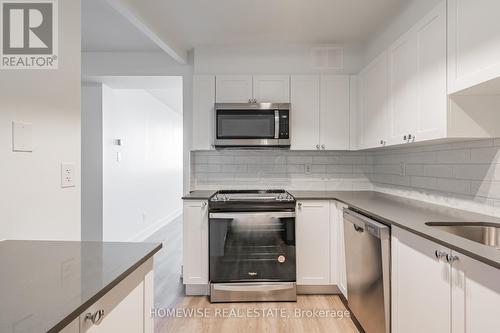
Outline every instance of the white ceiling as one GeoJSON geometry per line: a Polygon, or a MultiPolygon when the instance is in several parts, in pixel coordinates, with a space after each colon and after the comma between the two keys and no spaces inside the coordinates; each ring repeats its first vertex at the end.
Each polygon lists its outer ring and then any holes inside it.
{"type": "Polygon", "coordinates": [[[186,49],[206,45],[228,45],[286,43],[363,43],[404,7],[411,0],[167,0],[118,0],[127,5],[139,16],[145,19],[150,27],[161,37],[169,37],[173,43],[186,49]]]}
{"type": "Polygon", "coordinates": [[[160,51],[160,48],[140,31],[124,17],[108,4],[106,0],[84,0],[82,3],[82,50],[87,52],[98,51],[106,52],[119,51],[160,51]]]}

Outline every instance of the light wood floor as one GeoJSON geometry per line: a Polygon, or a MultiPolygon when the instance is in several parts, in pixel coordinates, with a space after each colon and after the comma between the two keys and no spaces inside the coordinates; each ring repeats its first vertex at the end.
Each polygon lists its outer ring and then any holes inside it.
{"type": "Polygon", "coordinates": [[[299,296],[297,302],[269,303],[233,303],[211,304],[207,297],[185,297],[180,274],[182,259],[182,218],[178,218],[160,230],[148,239],[148,241],[163,242],[163,248],[155,257],[154,263],[155,273],[155,308],[160,309],[184,309],[189,310],[198,309],[207,311],[208,317],[198,317],[192,318],[184,317],[156,318],[155,323],[155,333],[162,333],[248,333],[259,333],[263,332],[276,333],[292,333],[296,332],[319,333],[359,333],[350,318],[318,318],[296,317],[296,311],[307,310],[345,311],[345,307],[338,296],[299,296]],[[267,314],[267,317],[263,317],[263,313],[267,314]],[[225,309],[226,313],[221,311],[225,309]],[[259,313],[259,317],[255,317],[259,313]],[[283,317],[286,313],[287,317],[283,317]]]}
{"type": "Polygon", "coordinates": [[[264,332],[275,333],[300,333],[304,332],[311,333],[359,333],[350,318],[319,318],[296,317],[296,311],[306,310],[323,310],[344,312],[345,308],[339,297],[335,296],[314,296],[299,296],[297,302],[271,303],[237,303],[211,304],[206,297],[185,297],[181,307],[188,309],[207,309],[210,316],[206,318],[172,318],[159,320],[158,324],[159,332],[165,333],[176,332],[229,333],[260,333],[264,332]],[[221,309],[226,309],[228,315],[224,315],[221,309]],[[263,317],[263,313],[267,313],[267,317],[263,317]],[[258,313],[261,318],[256,318],[258,313]]]}

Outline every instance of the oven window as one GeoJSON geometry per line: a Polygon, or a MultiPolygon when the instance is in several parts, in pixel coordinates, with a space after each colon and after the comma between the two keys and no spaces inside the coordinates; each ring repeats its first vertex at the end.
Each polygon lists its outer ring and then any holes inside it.
{"type": "Polygon", "coordinates": [[[252,217],[247,215],[240,218],[237,213],[231,218],[210,218],[209,229],[209,253],[210,279],[212,283],[223,282],[268,281],[295,281],[296,277],[295,252],[295,218],[252,217]]]}
{"type": "Polygon", "coordinates": [[[216,123],[217,129],[217,139],[272,139],[275,135],[275,111],[265,110],[260,111],[256,110],[249,111],[233,110],[218,110],[216,123]]]}

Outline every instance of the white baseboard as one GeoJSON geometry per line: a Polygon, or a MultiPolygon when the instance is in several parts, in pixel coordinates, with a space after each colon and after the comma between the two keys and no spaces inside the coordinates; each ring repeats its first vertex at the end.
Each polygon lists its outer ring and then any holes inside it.
{"type": "Polygon", "coordinates": [[[159,230],[177,218],[182,215],[183,208],[181,207],[167,216],[157,221],[147,228],[127,241],[131,242],[143,242],[159,230]]]}

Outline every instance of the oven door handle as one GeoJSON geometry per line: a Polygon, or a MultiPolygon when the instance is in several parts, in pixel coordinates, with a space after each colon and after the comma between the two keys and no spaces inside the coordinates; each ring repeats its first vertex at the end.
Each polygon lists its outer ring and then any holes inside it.
{"type": "Polygon", "coordinates": [[[210,218],[219,219],[231,219],[245,217],[259,217],[280,218],[293,218],[296,216],[295,212],[247,212],[243,213],[237,212],[232,212],[230,213],[210,213],[209,216],[210,218]]]}
{"type": "Polygon", "coordinates": [[[250,284],[212,284],[214,290],[226,291],[243,292],[269,292],[276,291],[293,289],[296,285],[293,283],[278,283],[274,284],[268,283],[254,283],[250,284]]]}

